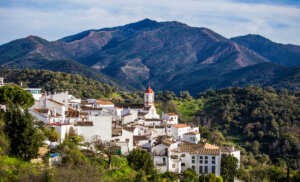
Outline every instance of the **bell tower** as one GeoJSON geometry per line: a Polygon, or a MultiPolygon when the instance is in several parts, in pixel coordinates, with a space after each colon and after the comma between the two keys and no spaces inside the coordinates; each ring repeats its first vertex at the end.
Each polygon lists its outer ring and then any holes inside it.
{"type": "Polygon", "coordinates": [[[154,93],[155,93],[150,87],[150,85],[146,91],[145,89],[144,96],[144,105],[147,106],[153,106],[154,104],[154,93]]]}

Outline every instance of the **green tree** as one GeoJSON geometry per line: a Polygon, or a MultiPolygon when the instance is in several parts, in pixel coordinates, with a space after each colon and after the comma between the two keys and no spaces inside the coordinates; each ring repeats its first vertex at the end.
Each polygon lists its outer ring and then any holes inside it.
{"type": "Polygon", "coordinates": [[[5,105],[9,108],[12,108],[17,106],[23,108],[23,109],[31,107],[34,103],[34,99],[30,93],[24,90],[17,86],[13,87],[9,86],[2,86],[4,87],[0,87],[0,104],[5,105]]]}
{"type": "Polygon", "coordinates": [[[50,142],[54,142],[58,141],[60,137],[58,132],[53,128],[45,128],[44,131],[45,135],[48,139],[50,142]]]}
{"type": "Polygon", "coordinates": [[[38,156],[38,151],[39,149],[43,144],[44,135],[43,134],[39,129],[34,127],[33,124],[33,118],[31,114],[29,113],[27,109],[22,111],[21,109],[17,108],[13,109],[11,109],[6,111],[5,116],[5,123],[6,121],[5,131],[10,140],[11,146],[11,154],[12,154],[21,158],[27,161],[38,156]]]}
{"type": "Polygon", "coordinates": [[[196,171],[192,168],[188,168],[187,170],[183,172],[183,179],[184,177],[183,181],[186,182],[196,182],[198,180],[196,171]]]}
{"type": "Polygon", "coordinates": [[[172,172],[168,171],[165,172],[161,174],[161,175],[165,182],[173,182],[178,181],[178,178],[176,174],[172,172]]]}
{"type": "Polygon", "coordinates": [[[144,170],[147,175],[150,174],[152,174],[154,170],[154,166],[153,161],[150,154],[147,151],[139,149],[135,149],[131,151],[127,157],[129,164],[129,166],[136,170],[140,170],[140,169],[144,170]]]}
{"type": "Polygon", "coordinates": [[[221,158],[221,175],[225,181],[231,182],[233,181],[235,176],[237,175],[238,171],[238,160],[232,155],[223,154],[221,158]]]}

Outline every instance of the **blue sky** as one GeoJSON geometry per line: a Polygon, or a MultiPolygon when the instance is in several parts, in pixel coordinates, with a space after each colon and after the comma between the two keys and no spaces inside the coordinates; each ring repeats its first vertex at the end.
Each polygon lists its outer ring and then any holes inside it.
{"type": "Polygon", "coordinates": [[[48,40],[56,40],[68,35],[75,34],[88,29],[97,29],[107,27],[118,26],[148,18],[159,21],[179,21],[187,24],[191,26],[206,27],[228,38],[241,35],[250,34],[259,34],[268,38],[276,42],[297,44],[300,45],[300,0],[211,0],[207,1],[201,0],[115,0],[111,1],[107,0],[0,0],[0,45],[12,40],[32,35],[36,35],[44,38],[48,40]]]}

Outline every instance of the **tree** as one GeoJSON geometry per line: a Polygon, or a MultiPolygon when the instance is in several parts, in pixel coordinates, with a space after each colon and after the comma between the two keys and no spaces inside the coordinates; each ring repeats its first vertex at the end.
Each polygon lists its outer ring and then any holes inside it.
{"type": "Polygon", "coordinates": [[[238,159],[237,159],[232,155],[223,154],[221,158],[221,175],[225,181],[231,182],[233,181],[235,176],[237,175],[238,171],[238,159]]]}
{"type": "Polygon", "coordinates": [[[188,168],[187,170],[183,172],[183,176],[184,180],[182,181],[187,182],[196,182],[197,180],[197,175],[196,171],[192,168],[188,168]]]}
{"type": "Polygon", "coordinates": [[[139,149],[135,149],[131,151],[127,157],[129,164],[130,167],[136,170],[140,170],[140,169],[144,170],[147,175],[150,174],[152,174],[154,170],[154,166],[153,161],[150,154],[147,151],[139,149]]]}
{"type": "Polygon", "coordinates": [[[44,135],[43,135],[42,131],[37,128],[36,129],[33,125],[33,118],[31,114],[29,113],[27,109],[22,111],[21,109],[17,108],[13,109],[10,109],[6,111],[5,116],[5,123],[6,121],[5,132],[6,132],[11,144],[11,154],[12,154],[23,159],[27,161],[38,156],[38,151],[39,149],[43,144],[44,135]]]}
{"type": "Polygon", "coordinates": [[[18,107],[16,106],[23,108],[23,109],[31,107],[34,103],[34,99],[30,93],[24,90],[17,86],[13,87],[9,86],[2,86],[4,87],[0,87],[0,104],[5,105],[9,108],[18,107]]]}
{"type": "Polygon", "coordinates": [[[97,135],[96,137],[94,137],[93,141],[94,145],[96,148],[98,150],[106,154],[108,158],[108,167],[111,168],[112,155],[116,153],[117,147],[113,142],[106,141],[102,141],[97,135]]]}
{"type": "Polygon", "coordinates": [[[175,173],[168,171],[165,172],[161,174],[161,175],[163,179],[167,182],[173,182],[178,180],[178,179],[175,173]]]}
{"type": "Polygon", "coordinates": [[[221,176],[217,177],[215,174],[211,173],[210,172],[207,176],[204,172],[200,177],[199,175],[199,182],[223,182],[223,180],[221,176]]]}
{"type": "Polygon", "coordinates": [[[58,141],[60,137],[58,132],[55,132],[57,131],[53,128],[45,128],[44,131],[45,135],[48,139],[50,142],[54,142],[58,141]]]}

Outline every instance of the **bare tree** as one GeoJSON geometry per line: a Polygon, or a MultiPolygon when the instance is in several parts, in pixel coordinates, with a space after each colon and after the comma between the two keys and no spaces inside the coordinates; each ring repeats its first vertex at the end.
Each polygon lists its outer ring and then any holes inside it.
{"type": "Polygon", "coordinates": [[[111,168],[112,155],[116,153],[118,149],[118,148],[115,143],[114,143],[110,141],[105,141],[101,140],[99,136],[95,136],[93,139],[93,143],[95,148],[103,153],[107,155],[108,159],[108,167],[111,168]]]}

